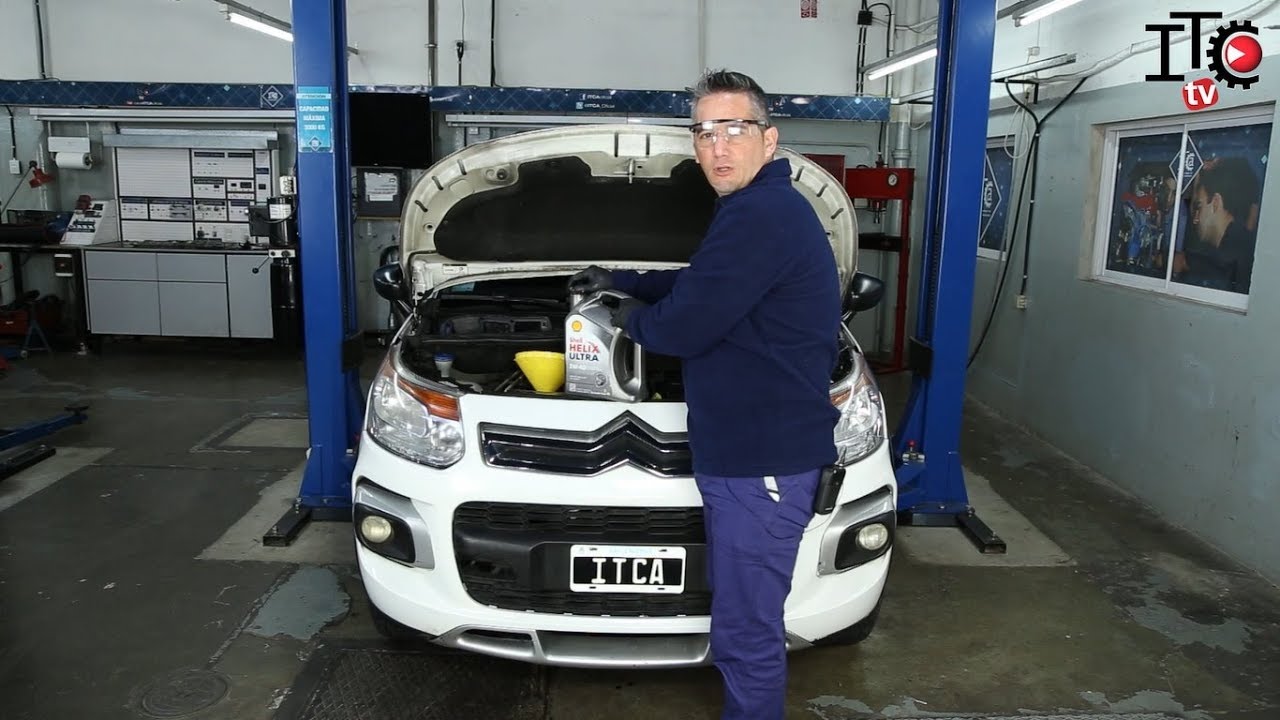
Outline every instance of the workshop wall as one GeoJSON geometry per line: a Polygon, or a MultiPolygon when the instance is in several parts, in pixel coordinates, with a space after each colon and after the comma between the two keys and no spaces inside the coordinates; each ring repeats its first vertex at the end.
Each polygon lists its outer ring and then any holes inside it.
{"type": "MultiPolygon", "coordinates": [[[[851,94],[854,90],[857,46],[854,2],[821,2],[817,18],[801,19],[798,3],[742,3],[738,0],[651,0],[642,4],[620,0],[501,0],[496,23],[491,23],[491,0],[437,1],[438,84],[459,84],[456,42],[465,43],[460,83],[489,85],[491,46],[496,62],[497,84],[679,90],[692,82],[703,65],[730,65],[754,73],[769,92],[851,94]]],[[[175,82],[289,83],[293,76],[289,43],[228,23],[213,0],[67,0],[45,4],[46,73],[64,80],[175,82]]],[[[428,1],[408,4],[391,0],[348,1],[348,42],[360,51],[349,60],[350,81],[356,84],[429,84],[428,1]]],[[[0,4],[0,77],[12,79],[39,77],[32,3],[12,0],[0,4]]],[[[248,4],[280,19],[290,18],[289,0],[254,0],[248,4]]],[[[869,31],[869,59],[884,56],[884,25],[869,31]]],[[[881,92],[883,80],[867,89],[881,92]]]]}
{"type": "MultiPolygon", "coordinates": [[[[1101,184],[1115,168],[1102,168],[1103,139],[1097,124],[1131,121],[1196,120],[1184,107],[1178,83],[1135,83],[1075,95],[1047,124],[1043,133],[1026,311],[1013,307],[1022,268],[1021,239],[1011,258],[1014,265],[991,332],[968,378],[972,396],[989,404],[1153,506],[1171,520],[1196,533],[1275,582],[1280,582],[1280,528],[1274,520],[1280,497],[1280,366],[1276,362],[1276,328],[1280,326],[1280,288],[1265,280],[1280,271],[1280,246],[1273,242],[1280,219],[1280,178],[1267,171],[1257,228],[1258,243],[1247,312],[1092,280],[1091,266],[1101,184]]],[[[1258,106],[1271,113],[1280,90],[1280,59],[1270,59],[1259,68],[1260,81],[1247,91],[1220,86],[1222,99],[1214,110],[1258,106]]],[[[975,301],[975,326],[983,322],[996,282],[997,262],[980,258],[975,301]]],[[[992,135],[1009,131],[1012,115],[1002,111],[991,118],[992,135]]],[[[1273,133],[1262,163],[1280,147],[1280,133],[1273,133]]],[[[1056,101],[1050,95],[1036,109],[1042,114],[1056,101]]]]}
{"type": "MultiPolygon", "coordinates": [[[[817,18],[800,18],[799,3],[744,3],[739,0],[651,0],[645,3],[609,0],[457,0],[437,3],[437,84],[488,84],[492,78],[502,85],[678,89],[687,85],[702,66],[733,66],[754,73],[769,91],[791,93],[852,93],[857,49],[856,2],[819,1],[817,18]],[[460,76],[455,48],[458,40],[465,44],[460,76]],[[497,70],[490,75],[491,53],[497,70]]],[[[68,0],[43,4],[47,75],[66,80],[128,80],[158,82],[291,82],[292,64],[289,43],[227,23],[214,0],[68,0]],[[138,30],[161,27],[164,32],[138,30]]],[[[1056,76],[1079,72],[1157,39],[1144,25],[1168,20],[1170,10],[1187,9],[1183,0],[1148,0],[1134,3],[1083,2],[1020,29],[1007,19],[999,22],[993,67],[1002,69],[1072,51],[1079,55],[1077,64],[1047,72],[1056,76]]],[[[360,50],[350,61],[350,79],[357,84],[429,84],[430,36],[426,1],[409,5],[393,0],[348,2],[348,41],[360,50]]],[[[9,0],[0,4],[0,78],[39,78],[33,2],[9,0]]],[[[1124,61],[1090,79],[1091,90],[1138,81],[1153,68],[1158,52],[1148,48],[1142,62],[1124,61]]],[[[1225,12],[1261,24],[1277,19],[1277,2],[1237,0],[1225,12]]],[[[253,0],[252,6],[281,19],[289,18],[289,0],[253,0]]],[[[884,56],[884,25],[876,25],[868,35],[870,61],[884,56]]],[[[927,24],[915,32],[899,33],[899,50],[931,37],[937,28],[927,24]]],[[[904,18],[923,6],[926,16],[937,12],[929,0],[895,0],[904,18]]],[[[1189,42],[1170,55],[1174,73],[1190,68],[1189,42]]],[[[1265,54],[1280,48],[1280,34],[1262,33],[1265,54]]],[[[867,92],[883,92],[884,80],[867,83],[867,92]]],[[[919,65],[931,79],[933,62],[919,65]]],[[[1003,88],[993,86],[993,97],[1003,96],[1003,88]]],[[[999,0],[1002,8],[1015,0],[999,0]]]]}
{"type": "MultiPolygon", "coordinates": [[[[1061,78],[1092,74],[1085,88],[1095,90],[1143,81],[1146,75],[1160,72],[1159,33],[1146,31],[1146,25],[1160,23],[1190,23],[1184,20],[1170,20],[1169,13],[1174,11],[1213,10],[1224,12],[1223,24],[1232,19],[1251,20],[1259,27],[1280,22],[1280,0],[1218,0],[1202,3],[1189,3],[1184,0],[1141,0],[1126,3],[1086,0],[1023,27],[1015,27],[1011,18],[998,21],[992,69],[998,71],[1068,53],[1077,54],[1076,63],[1038,73],[1040,78],[1061,78]]],[[[1193,71],[1190,40],[1174,44],[1170,53],[1170,72],[1176,74],[1193,71]]],[[[1280,50],[1280,33],[1264,32],[1258,36],[1266,57],[1280,50]]],[[[936,35],[936,26],[921,27],[922,37],[909,32],[898,47],[904,49],[936,35]]],[[[999,108],[1012,105],[1003,85],[992,85],[991,96],[999,108]]],[[[918,86],[921,90],[932,86],[933,61],[918,63],[925,84],[918,86]]],[[[936,16],[936,4],[925,0],[926,15],[936,16]]],[[[1019,0],[998,0],[997,5],[1001,10],[1019,0]]],[[[1210,31],[1210,21],[1205,21],[1202,31],[1210,31]]],[[[1205,61],[1202,55],[1199,70],[1204,71],[1205,61]]],[[[1207,49],[1202,41],[1201,53],[1207,49]]]]}
{"type": "MultiPolygon", "coordinates": [[[[1170,20],[1169,12],[1195,10],[1224,12],[1222,21],[1204,21],[1202,32],[1233,19],[1250,19],[1260,27],[1280,18],[1280,4],[1274,0],[1219,0],[1203,3],[1189,3],[1185,0],[1145,0],[1123,3],[1092,0],[1078,3],[1024,27],[1015,27],[1011,19],[1000,21],[993,67],[997,70],[1012,67],[1066,53],[1077,53],[1077,63],[1041,73],[1041,77],[1064,76],[1097,71],[1085,86],[1089,89],[1120,86],[1143,81],[1146,75],[1160,72],[1159,33],[1145,30],[1147,24],[1190,24],[1185,20],[1170,20]]],[[[1190,40],[1172,45],[1170,53],[1170,71],[1175,74],[1193,72],[1190,40]]],[[[1259,35],[1265,56],[1280,48],[1280,34],[1264,32],[1259,35]]],[[[1202,41],[1199,68],[1204,70],[1207,41],[1202,41]]],[[[993,97],[1007,97],[1002,86],[993,88],[993,97]]],[[[1002,9],[1016,0],[1002,0],[998,4],[1002,9]]]]}

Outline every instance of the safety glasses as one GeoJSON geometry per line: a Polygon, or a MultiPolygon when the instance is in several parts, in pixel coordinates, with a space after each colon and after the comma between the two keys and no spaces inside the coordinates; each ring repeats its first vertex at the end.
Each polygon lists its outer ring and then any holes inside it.
{"type": "Polygon", "coordinates": [[[750,136],[752,127],[757,126],[764,128],[769,127],[767,122],[748,119],[714,119],[691,124],[688,129],[693,133],[695,146],[704,148],[709,147],[720,139],[730,145],[736,145],[742,143],[750,136]]]}

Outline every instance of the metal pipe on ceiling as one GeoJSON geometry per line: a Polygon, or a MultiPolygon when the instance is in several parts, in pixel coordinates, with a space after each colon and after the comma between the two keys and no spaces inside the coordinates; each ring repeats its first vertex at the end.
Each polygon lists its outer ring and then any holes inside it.
{"type": "Polygon", "coordinates": [[[434,86],[437,81],[437,51],[438,47],[437,38],[438,12],[437,0],[428,0],[428,41],[427,45],[428,53],[427,83],[429,87],[434,86]]]}
{"type": "Polygon", "coordinates": [[[697,7],[697,29],[698,33],[697,46],[697,74],[700,75],[707,70],[707,61],[706,57],[707,41],[707,15],[706,0],[698,0],[697,7]]]}
{"type": "Polygon", "coordinates": [[[44,25],[42,15],[42,9],[40,0],[33,0],[34,17],[35,21],[38,59],[39,75],[40,79],[48,79],[45,52],[44,25]]]}

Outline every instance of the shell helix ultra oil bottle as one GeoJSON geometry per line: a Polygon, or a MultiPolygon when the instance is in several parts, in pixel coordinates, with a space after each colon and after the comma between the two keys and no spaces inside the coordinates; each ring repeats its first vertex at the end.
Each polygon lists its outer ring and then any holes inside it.
{"type": "Polygon", "coordinates": [[[644,364],[644,350],[620,329],[612,326],[610,306],[629,296],[614,290],[604,290],[585,296],[571,295],[571,306],[565,322],[566,362],[565,391],[571,394],[628,402],[639,402],[648,395],[644,364]]]}

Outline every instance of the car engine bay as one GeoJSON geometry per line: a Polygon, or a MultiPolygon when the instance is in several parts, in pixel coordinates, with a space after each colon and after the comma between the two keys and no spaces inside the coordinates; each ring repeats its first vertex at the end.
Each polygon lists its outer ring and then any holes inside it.
{"type": "MultiPolygon", "coordinates": [[[[563,393],[536,393],[515,362],[516,353],[527,351],[565,352],[565,320],[571,309],[566,276],[482,280],[455,286],[420,301],[404,335],[400,357],[407,368],[420,377],[471,392],[493,394],[570,397],[563,393]],[[435,359],[441,352],[452,356],[447,379],[435,359]]],[[[650,401],[683,401],[683,390],[680,360],[647,351],[645,365],[650,401]]]]}
{"type": "MultiPolygon", "coordinates": [[[[456,285],[420,300],[401,339],[400,358],[406,368],[421,378],[458,388],[462,392],[566,398],[574,397],[564,392],[537,393],[514,361],[516,354],[525,351],[565,352],[565,320],[571,309],[566,276],[495,278],[456,285]],[[453,356],[446,373],[436,362],[438,353],[453,356]]],[[[646,401],[684,401],[684,392],[680,359],[645,351],[645,370],[649,393],[646,401]]],[[[855,368],[853,353],[857,350],[842,332],[839,358],[832,377],[834,383],[845,377],[855,368]]]]}

